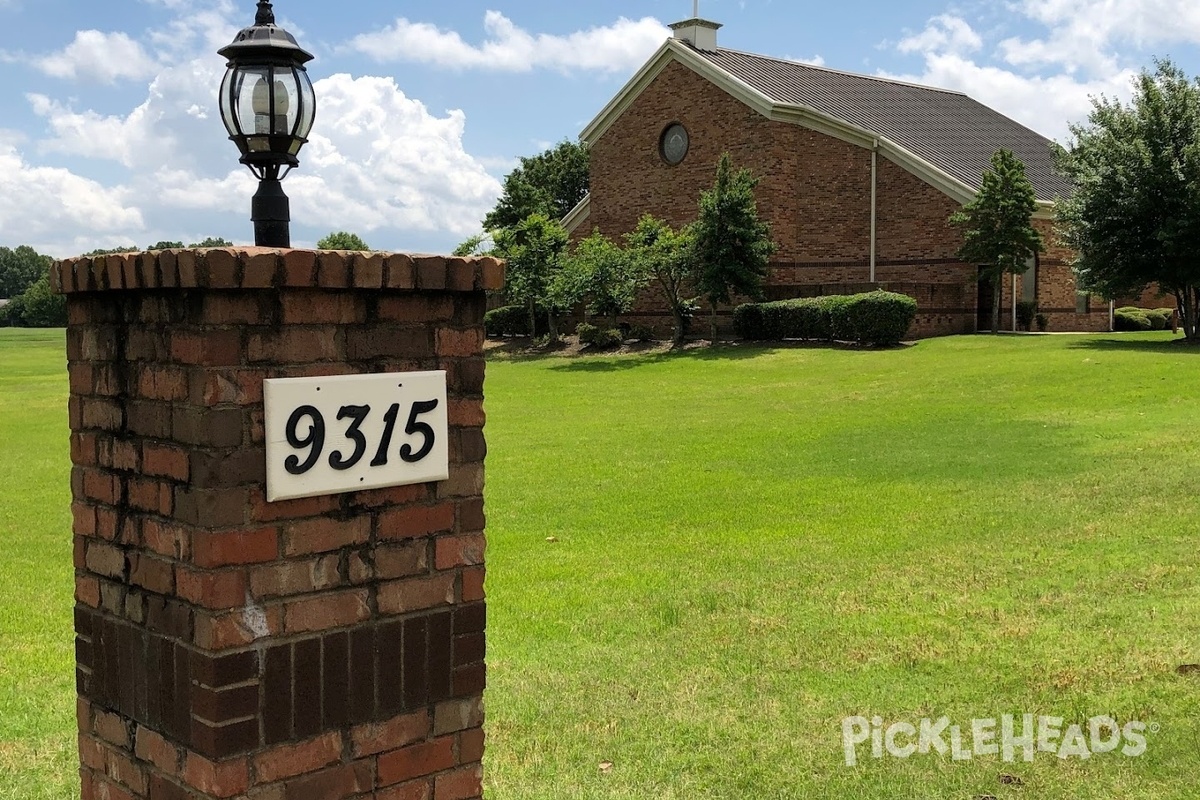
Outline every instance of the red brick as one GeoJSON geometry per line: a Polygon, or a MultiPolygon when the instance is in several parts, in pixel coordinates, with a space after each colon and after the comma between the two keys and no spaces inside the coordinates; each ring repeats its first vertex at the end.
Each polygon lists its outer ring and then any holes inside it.
{"type": "Polygon", "coordinates": [[[436,340],[436,354],[443,357],[460,357],[467,358],[475,356],[482,352],[483,344],[483,332],[481,328],[476,328],[465,330],[455,330],[447,328],[441,328],[437,331],[436,340]]]}
{"type": "Polygon", "coordinates": [[[465,699],[445,701],[436,706],[434,712],[434,735],[442,735],[482,726],[484,717],[482,698],[476,697],[465,699]]]}
{"type": "Polygon", "coordinates": [[[454,304],[449,296],[440,295],[410,294],[412,295],[392,295],[379,298],[378,305],[378,317],[380,321],[387,322],[415,324],[446,323],[454,318],[454,304]]]}
{"type": "Polygon", "coordinates": [[[248,347],[248,359],[252,362],[269,362],[280,364],[341,360],[341,353],[338,344],[337,328],[333,326],[307,326],[286,328],[268,333],[251,335],[248,347]]]}
{"type": "Polygon", "coordinates": [[[375,800],[432,800],[433,792],[432,779],[422,779],[395,785],[378,791],[374,795],[375,800]]]}
{"type": "Polygon", "coordinates": [[[337,587],[341,582],[339,571],[339,557],[335,555],[319,558],[292,560],[254,568],[250,575],[250,588],[255,597],[278,597],[311,593],[337,587]]]}
{"type": "Polygon", "coordinates": [[[191,545],[193,562],[198,566],[208,568],[236,565],[262,563],[275,560],[279,554],[278,532],[276,528],[269,527],[250,531],[236,531],[220,532],[198,531],[193,533],[191,545]]]}
{"type": "Polygon", "coordinates": [[[277,522],[283,519],[300,519],[306,517],[314,517],[336,510],[339,504],[337,495],[327,494],[317,498],[301,498],[297,500],[279,500],[275,503],[268,503],[262,489],[254,489],[250,501],[250,517],[255,522],[277,522]]]}
{"type": "Polygon", "coordinates": [[[281,251],[276,250],[264,250],[260,248],[255,248],[246,250],[243,256],[243,265],[241,285],[244,288],[271,288],[275,283],[279,267],[281,251]]]}
{"type": "Polygon", "coordinates": [[[123,749],[128,750],[132,749],[130,726],[121,716],[99,709],[94,709],[93,727],[94,733],[104,741],[123,749]]]}
{"type": "Polygon", "coordinates": [[[341,325],[360,323],[365,320],[365,299],[361,294],[314,291],[295,291],[282,294],[283,323],[287,325],[300,324],[304,325],[319,324],[328,324],[341,325]]]}
{"type": "Polygon", "coordinates": [[[128,480],[128,502],[130,507],[137,510],[169,516],[172,509],[173,495],[172,488],[168,485],[154,480],[134,477],[128,480]]]}
{"type": "Polygon", "coordinates": [[[93,796],[99,800],[140,800],[135,795],[131,793],[125,788],[103,777],[97,776],[94,778],[95,786],[91,791],[94,792],[93,796]]]}
{"type": "Polygon", "coordinates": [[[136,553],[131,558],[130,583],[157,594],[168,595],[174,594],[174,566],[169,562],[146,554],[136,553]]]}
{"type": "Polygon", "coordinates": [[[426,541],[415,541],[392,546],[381,545],[374,552],[374,576],[385,581],[414,576],[428,571],[428,546],[426,541]]]}
{"type": "Polygon", "coordinates": [[[485,592],[484,588],[486,571],[483,566],[462,570],[462,602],[473,602],[485,599],[485,592]]]}
{"type": "Polygon", "coordinates": [[[117,752],[110,749],[105,754],[105,773],[110,779],[127,788],[136,795],[141,796],[145,794],[147,786],[147,776],[145,768],[137,764],[123,753],[117,752]]]}
{"type": "Polygon", "coordinates": [[[83,766],[91,769],[103,771],[105,760],[105,748],[101,741],[93,736],[80,733],[78,739],[80,761],[83,766]]]}
{"type": "Polygon", "coordinates": [[[247,572],[240,570],[200,571],[182,566],[176,571],[177,593],[180,598],[205,608],[216,610],[240,608],[245,605],[248,588],[247,572]]]}
{"type": "Polygon", "coordinates": [[[243,406],[261,403],[263,399],[263,382],[267,373],[263,370],[239,369],[213,369],[215,370],[194,371],[188,399],[193,403],[209,407],[224,404],[232,404],[243,406]]]}
{"type": "Polygon", "coordinates": [[[455,756],[454,752],[455,736],[446,736],[439,739],[407,747],[380,755],[378,759],[378,779],[380,787],[435,774],[455,766],[455,756]]]}
{"type": "Polygon", "coordinates": [[[383,286],[385,267],[385,256],[381,253],[362,253],[353,256],[352,265],[352,281],[355,288],[373,289],[378,290],[383,286]]]}
{"type": "Polygon", "coordinates": [[[189,365],[210,366],[235,366],[240,363],[242,351],[240,330],[208,330],[203,333],[177,332],[171,335],[171,358],[176,362],[189,365]]]}
{"type": "Polygon", "coordinates": [[[483,563],[485,547],[485,538],[481,533],[463,536],[445,537],[439,537],[436,541],[435,567],[439,570],[446,570],[461,566],[475,566],[483,563]]]}
{"type": "Polygon", "coordinates": [[[400,748],[427,737],[431,727],[431,721],[427,710],[423,710],[401,716],[385,722],[366,724],[357,726],[351,730],[351,740],[354,758],[361,758],[400,748]]]}
{"type": "Polygon", "coordinates": [[[481,727],[459,733],[459,762],[465,764],[482,761],[485,747],[485,733],[481,727]]]}
{"type": "Polygon", "coordinates": [[[381,584],[378,591],[378,606],[381,614],[399,614],[422,610],[454,603],[455,576],[452,572],[425,578],[416,578],[381,584]]]}
{"type": "Polygon", "coordinates": [[[367,543],[370,534],[371,520],[364,515],[344,520],[325,517],[291,524],[285,528],[285,557],[291,557],[335,551],[345,547],[367,543]]]}
{"type": "Polygon", "coordinates": [[[348,800],[351,796],[360,797],[361,792],[369,792],[374,786],[373,761],[363,761],[335,767],[289,780],[284,786],[284,800],[310,800],[314,798],[328,798],[328,800],[348,800]]]}
{"type": "Polygon", "coordinates": [[[323,251],[318,254],[318,285],[323,288],[330,289],[344,289],[350,287],[350,274],[351,254],[345,251],[323,251]]]}
{"type": "Polygon", "coordinates": [[[444,503],[433,506],[416,506],[387,511],[379,515],[378,538],[385,540],[396,540],[426,536],[453,529],[455,520],[455,509],[452,503],[444,503]]]}
{"type": "Polygon", "coordinates": [[[255,785],[271,783],[318,770],[341,761],[342,739],[339,733],[331,732],[297,744],[277,747],[254,757],[255,785]]]}
{"type": "Polygon", "coordinates": [[[257,297],[247,293],[209,292],[203,296],[203,309],[200,322],[207,325],[256,325],[265,323],[257,297]]]}
{"type": "Polygon", "coordinates": [[[349,504],[356,508],[364,508],[371,509],[394,505],[406,505],[426,502],[429,498],[429,491],[426,484],[413,484],[408,485],[356,492],[349,496],[349,504]]]}
{"type": "Polygon", "coordinates": [[[96,516],[94,507],[86,503],[76,501],[72,503],[73,531],[80,536],[96,536],[96,516]]]}
{"type": "Polygon", "coordinates": [[[151,763],[160,770],[170,775],[176,775],[179,771],[181,759],[179,749],[157,732],[146,727],[138,725],[136,733],[135,754],[141,760],[151,763]]]}
{"type": "MultiPolygon", "coordinates": [[[[111,446],[111,458],[108,463],[113,469],[124,471],[134,471],[138,470],[140,452],[136,442],[125,440],[117,439],[110,442],[111,446]]],[[[101,445],[101,450],[105,449],[104,445],[101,445]]]]}
{"type": "Polygon", "coordinates": [[[462,399],[457,398],[449,400],[448,411],[448,420],[451,427],[461,427],[465,428],[476,427],[483,427],[486,422],[486,415],[483,408],[483,401],[476,399],[462,399]]]}
{"type": "Polygon", "coordinates": [[[142,544],[149,550],[160,555],[180,560],[188,558],[190,553],[190,538],[188,532],[178,525],[153,519],[145,519],[143,526],[142,544]]]}
{"type": "Polygon", "coordinates": [[[436,777],[434,800],[471,800],[482,796],[482,765],[471,765],[436,777]]]}
{"type": "Polygon", "coordinates": [[[120,481],[118,477],[110,473],[98,470],[88,469],[83,472],[83,490],[87,498],[112,506],[116,506],[120,502],[121,492],[120,481]]]}
{"type": "Polygon", "coordinates": [[[278,636],[282,631],[282,611],[277,606],[257,609],[248,609],[227,613],[199,610],[195,612],[195,629],[194,642],[197,647],[213,651],[229,650],[247,646],[266,638],[278,636]]]}
{"type": "Polygon", "coordinates": [[[505,263],[499,260],[490,258],[480,259],[480,267],[482,274],[481,288],[488,291],[496,291],[503,288],[506,276],[505,263]]]}
{"type": "Polygon", "coordinates": [[[76,601],[90,608],[98,608],[100,605],[100,588],[99,581],[94,578],[86,576],[76,576],[75,597],[76,601]]]}
{"type": "Polygon", "coordinates": [[[412,289],[416,287],[414,262],[410,256],[403,254],[394,254],[389,256],[386,261],[386,288],[395,289],[412,289]]]}
{"type": "Polygon", "coordinates": [[[249,787],[249,761],[246,757],[219,762],[213,762],[193,753],[187,753],[183,776],[189,785],[199,791],[217,798],[232,798],[244,794],[249,787]]]}
{"type": "Polygon", "coordinates": [[[446,258],[439,256],[415,256],[413,260],[415,264],[418,288],[425,290],[445,290],[447,286],[448,271],[446,258]]]}
{"type": "Polygon", "coordinates": [[[217,248],[198,251],[206,269],[202,275],[208,279],[200,278],[210,289],[235,289],[240,287],[238,276],[240,269],[240,260],[230,248],[217,248]]]}
{"type": "Polygon", "coordinates": [[[371,614],[366,589],[325,594],[315,598],[291,601],[284,605],[284,620],[285,630],[289,633],[298,633],[329,630],[349,626],[367,619],[371,614]]]}
{"type": "Polygon", "coordinates": [[[126,556],[124,551],[111,545],[97,541],[92,541],[88,543],[85,561],[86,567],[89,571],[101,576],[123,580],[126,563],[126,556]]]}
{"type": "Polygon", "coordinates": [[[142,457],[143,471],[148,475],[173,479],[178,481],[185,482],[189,479],[188,456],[186,451],[178,448],[146,442],[142,448],[142,457]]]}
{"type": "Polygon", "coordinates": [[[141,369],[138,380],[138,393],[144,398],[157,400],[176,401],[184,400],[187,396],[188,382],[186,373],[182,369],[174,367],[166,367],[148,366],[141,369]]]}

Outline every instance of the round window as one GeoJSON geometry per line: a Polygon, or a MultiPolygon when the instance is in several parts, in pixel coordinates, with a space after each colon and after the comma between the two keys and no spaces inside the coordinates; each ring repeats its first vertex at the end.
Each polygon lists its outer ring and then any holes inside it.
{"type": "Polygon", "coordinates": [[[683,161],[689,151],[689,134],[683,125],[676,123],[667,127],[661,138],[660,145],[660,155],[669,165],[676,165],[683,161]]]}

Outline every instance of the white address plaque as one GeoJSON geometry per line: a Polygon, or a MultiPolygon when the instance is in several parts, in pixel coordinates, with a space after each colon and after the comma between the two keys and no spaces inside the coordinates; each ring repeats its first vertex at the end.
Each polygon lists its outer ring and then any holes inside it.
{"type": "Polygon", "coordinates": [[[446,372],[445,371],[266,380],[264,390],[268,502],[444,480],[449,477],[446,372]]]}

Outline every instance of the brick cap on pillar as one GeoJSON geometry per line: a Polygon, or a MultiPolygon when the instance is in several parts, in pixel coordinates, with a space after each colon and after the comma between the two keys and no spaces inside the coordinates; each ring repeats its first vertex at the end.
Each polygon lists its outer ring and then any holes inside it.
{"type": "Polygon", "coordinates": [[[60,294],[133,290],[169,290],[198,288],[213,290],[266,290],[284,288],[375,289],[470,292],[502,289],[505,276],[505,262],[491,257],[458,257],[380,252],[326,251],[248,247],[167,250],[74,257],[56,262],[51,269],[51,289],[60,294]]]}

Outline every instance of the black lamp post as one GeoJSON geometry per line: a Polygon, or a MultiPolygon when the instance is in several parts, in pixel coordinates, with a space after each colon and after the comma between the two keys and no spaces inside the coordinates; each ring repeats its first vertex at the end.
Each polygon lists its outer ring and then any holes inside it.
{"type": "Polygon", "coordinates": [[[275,24],[274,12],[270,0],[259,0],[255,24],[242,30],[232,43],[218,52],[228,60],[228,68],[220,90],[220,114],[232,140],[242,153],[241,160],[261,181],[252,203],[256,246],[290,247],[290,206],[280,181],[300,162],[296,156],[307,140],[315,119],[315,98],[311,81],[304,65],[314,57],[301,48],[292,35],[275,24]]]}

